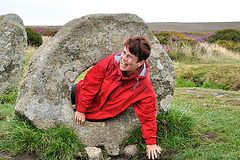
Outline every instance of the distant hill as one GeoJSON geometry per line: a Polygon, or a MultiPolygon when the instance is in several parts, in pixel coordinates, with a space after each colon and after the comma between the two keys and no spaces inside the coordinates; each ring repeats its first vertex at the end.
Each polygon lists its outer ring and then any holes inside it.
{"type": "MultiPolygon", "coordinates": [[[[154,31],[160,30],[163,31],[174,31],[197,32],[215,32],[218,30],[225,29],[229,28],[236,29],[240,30],[240,21],[238,22],[214,22],[196,23],[189,23],[171,22],[162,22],[146,23],[150,26],[148,27],[154,31]]],[[[63,26],[24,26],[27,27],[33,27],[50,28],[57,28],[59,29],[63,26]]]]}
{"type": "Polygon", "coordinates": [[[176,31],[195,32],[215,32],[218,30],[225,29],[229,28],[236,29],[240,30],[240,22],[213,22],[195,23],[189,23],[171,22],[156,22],[154,23],[147,23],[149,26],[153,31],[157,30],[166,31],[176,31]]]}

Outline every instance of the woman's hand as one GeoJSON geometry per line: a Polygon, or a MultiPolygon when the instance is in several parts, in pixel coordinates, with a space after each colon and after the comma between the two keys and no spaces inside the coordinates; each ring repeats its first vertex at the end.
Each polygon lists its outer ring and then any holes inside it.
{"type": "Polygon", "coordinates": [[[162,153],[160,152],[161,150],[162,149],[155,144],[153,145],[147,145],[146,147],[146,151],[148,159],[152,159],[157,158],[157,151],[160,155],[162,153]]]}
{"type": "Polygon", "coordinates": [[[84,118],[86,118],[84,114],[80,112],[76,111],[75,114],[75,120],[77,123],[78,124],[83,125],[86,119],[84,118]]]}

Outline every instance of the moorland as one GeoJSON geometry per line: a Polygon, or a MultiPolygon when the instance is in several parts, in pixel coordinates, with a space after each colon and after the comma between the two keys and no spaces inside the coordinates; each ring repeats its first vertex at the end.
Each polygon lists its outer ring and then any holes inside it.
{"type": "Polygon", "coordinates": [[[148,24],[150,28],[151,29],[155,31],[156,30],[169,31],[188,32],[216,32],[217,30],[228,29],[228,28],[235,29],[240,29],[240,22],[210,22],[192,23],[186,23],[180,22],[182,23],[176,22],[155,22],[151,23],[148,23],[148,24]]]}

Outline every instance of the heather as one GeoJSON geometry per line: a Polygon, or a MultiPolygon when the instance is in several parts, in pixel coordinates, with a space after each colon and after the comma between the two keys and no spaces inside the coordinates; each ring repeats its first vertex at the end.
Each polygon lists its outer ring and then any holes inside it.
{"type": "Polygon", "coordinates": [[[61,27],[27,27],[25,28],[29,28],[36,32],[40,33],[42,36],[48,36],[52,37],[58,32],[61,27]]]}
{"type": "Polygon", "coordinates": [[[239,69],[240,53],[238,48],[239,46],[239,30],[231,30],[227,29],[225,30],[220,30],[215,33],[207,32],[187,32],[165,31],[153,31],[153,33],[162,45],[164,49],[170,57],[173,60],[177,79],[176,80],[176,87],[196,87],[211,88],[227,90],[232,90],[236,91],[240,90],[240,67],[239,69]],[[235,48],[228,45],[229,43],[235,44],[235,48]]]}
{"type": "MultiPolygon", "coordinates": [[[[210,60],[205,58],[210,54],[219,55],[226,53],[222,53],[223,48],[227,49],[227,59],[233,55],[231,59],[238,59],[240,51],[240,31],[235,29],[226,29],[224,30],[219,30],[215,33],[211,32],[187,32],[165,31],[153,31],[154,36],[157,38],[171,58],[172,60],[179,61],[184,61],[188,63],[193,63],[196,61],[198,62],[202,60],[210,60]],[[207,52],[211,46],[215,47],[212,51],[212,53],[207,52]],[[211,44],[207,46],[204,44],[211,44]],[[219,47],[216,49],[216,45],[219,47]],[[187,50],[186,48],[192,48],[187,50]],[[229,52],[232,52],[230,56],[229,52]]],[[[209,59],[212,60],[214,59],[209,59]]]]}
{"type": "Polygon", "coordinates": [[[240,52],[240,30],[232,29],[226,29],[224,30],[219,30],[215,33],[217,34],[212,35],[208,40],[209,43],[215,43],[219,44],[224,47],[228,49],[233,51],[240,52]]]}
{"type": "Polygon", "coordinates": [[[153,31],[154,36],[157,37],[157,38],[161,44],[166,45],[164,44],[169,44],[171,41],[176,42],[190,44],[194,44],[199,43],[206,42],[206,39],[208,39],[215,33],[209,32],[185,32],[167,31],[153,31]]]}

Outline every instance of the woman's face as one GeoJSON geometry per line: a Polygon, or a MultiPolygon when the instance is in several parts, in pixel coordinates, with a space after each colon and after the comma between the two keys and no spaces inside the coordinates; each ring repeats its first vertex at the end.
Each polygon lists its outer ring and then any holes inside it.
{"type": "Polygon", "coordinates": [[[137,71],[138,73],[139,68],[144,62],[144,60],[139,62],[138,61],[138,57],[130,53],[129,49],[125,47],[124,48],[121,54],[120,67],[121,71],[125,72],[128,75],[126,76],[130,76],[136,73],[137,71]]]}

